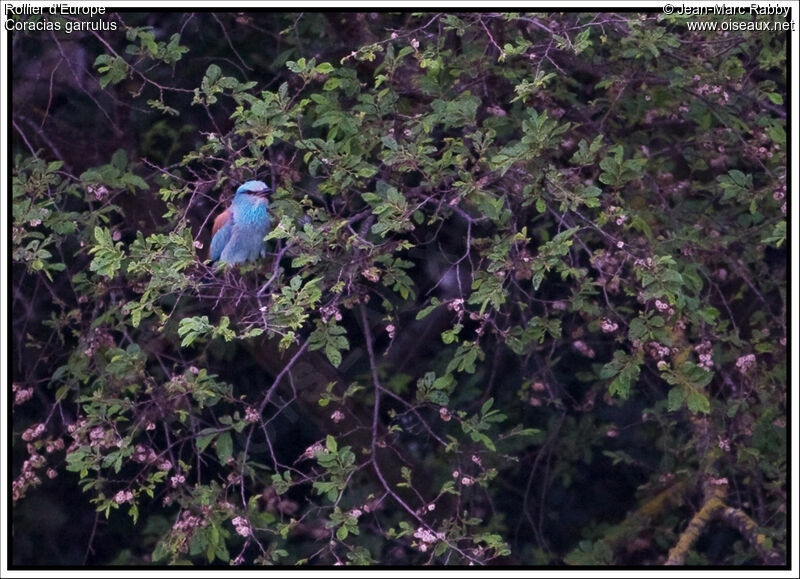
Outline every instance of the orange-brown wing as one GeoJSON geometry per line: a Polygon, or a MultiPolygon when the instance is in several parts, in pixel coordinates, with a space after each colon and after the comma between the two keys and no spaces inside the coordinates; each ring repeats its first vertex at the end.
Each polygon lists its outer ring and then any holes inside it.
{"type": "Polygon", "coordinates": [[[212,238],[216,234],[218,230],[222,227],[230,220],[232,215],[230,210],[226,210],[215,218],[212,230],[212,238]]]}
{"type": "Polygon", "coordinates": [[[215,218],[213,226],[210,246],[209,251],[209,259],[214,262],[220,258],[223,250],[228,243],[232,232],[233,218],[231,210],[226,210],[215,218]]]}

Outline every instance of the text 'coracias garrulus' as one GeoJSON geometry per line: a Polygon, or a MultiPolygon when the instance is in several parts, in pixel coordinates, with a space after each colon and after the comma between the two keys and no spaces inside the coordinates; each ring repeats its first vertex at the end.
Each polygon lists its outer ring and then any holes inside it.
{"type": "Polygon", "coordinates": [[[256,259],[264,256],[266,251],[264,238],[269,231],[270,220],[267,199],[256,195],[269,191],[269,187],[263,181],[247,181],[239,187],[229,207],[214,220],[210,250],[210,260],[233,264],[256,259]]]}

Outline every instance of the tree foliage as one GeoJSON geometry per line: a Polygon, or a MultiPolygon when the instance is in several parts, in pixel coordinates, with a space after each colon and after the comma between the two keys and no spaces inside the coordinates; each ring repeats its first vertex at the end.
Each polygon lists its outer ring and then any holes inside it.
{"type": "Polygon", "coordinates": [[[14,563],[406,565],[780,564],[786,549],[786,39],[779,33],[691,31],[684,16],[627,13],[269,13],[115,14],[116,32],[14,33],[12,294],[14,563]],[[266,259],[231,268],[207,262],[211,224],[240,182],[255,178],[269,182],[272,223],[266,259]],[[37,496],[58,516],[41,529],[37,496]],[[75,529],[55,539],[69,516],[75,529]]]}

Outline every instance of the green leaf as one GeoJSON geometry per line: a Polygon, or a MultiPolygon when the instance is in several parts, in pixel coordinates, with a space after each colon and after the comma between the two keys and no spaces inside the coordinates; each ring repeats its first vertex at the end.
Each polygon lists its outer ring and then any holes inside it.
{"type": "Polygon", "coordinates": [[[478,432],[474,432],[470,434],[472,434],[474,439],[481,442],[488,449],[492,451],[497,451],[496,447],[494,443],[488,436],[483,433],[478,432]]]}
{"type": "Polygon", "coordinates": [[[342,541],[346,539],[348,535],[348,530],[346,526],[342,525],[337,529],[336,533],[336,537],[340,540],[342,540],[342,541]]]}
{"type": "Polygon", "coordinates": [[[335,320],[331,319],[327,323],[323,323],[322,320],[318,320],[317,327],[311,334],[309,338],[309,349],[313,351],[319,349],[324,348],[326,356],[330,362],[334,367],[338,367],[342,361],[342,356],[341,351],[349,349],[349,342],[346,337],[346,330],[337,324],[335,320]]]}
{"type": "Polygon", "coordinates": [[[446,372],[451,373],[455,371],[464,372],[471,374],[475,373],[476,369],[475,365],[478,359],[484,360],[485,354],[478,344],[474,342],[464,342],[457,350],[451,361],[448,364],[446,372]]]}
{"type": "Polygon", "coordinates": [[[213,333],[214,327],[210,324],[208,316],[184,318],[179,321],[178,334],[182,338],[181,345],[182,348],[192,345],[199,337],[213,333]]]}
{"type": "Polygon", "coordinates": [[[435,404],[446,407],[450,403],[450,399],[448,395],[444,392],[440,390],[433,390],[426,393],[426,399],[435,404]]]}
{"type": "Polygon", "coordinates": [[[679,386],[675,386],[669,391],[668,396],[667,407],[668,411],[675,411],[680,409],[683,405],[687,397],[686,392],[684,388],[679,386]]]}
{"type": "Polygon", "coordinates": [[[617,376],[609,385],[609,394],[616,395],[623,399],[627,399],[630,394],[631,386],[635,383],[639,376],[643,357],[641,350],[632,356],[622,351],[615,351],[613,360],[602,367],[599,373],[599,377],[605,379],[617,376]]]}
{"type": "Polygon", "coordinates": [[[439,390],[448,389],[455,383],[455,379],[453,375],[448,373],[443,375],[439,377],[432,383],[431,388],[439,390]]]}
{"type": "Polygon", "coordinates": [[[127,165],[128,161],[127,154],[124,149],[121,148],[116,150],[112,156],[111,161],[111,165],[120,170],[120,171],[124,171],[127,165]]]}
{"type": "Polygon", "coordinates": [[[334,367],[338,367],[341,364],[342,358],[341,352],[332,345],[328,344],[325,348],[325,352],[326,356],[330,362],[334,367]]]}
{"type": "Polygon", "coordinates": [[[333,453],[337,453],[338,447],[337,443],[335,439],[332,435],[327,435],[326,440],[326,448],[329,452],[333,453]]]}
{"type": "Polygon", "coordinates": [[[431,301],[430,305],[423,308],[418,312],[416,316],[416,320],[420,320],[428,316],[434,309],[440,305],[440,301],[434,297],[431,301]]]}
{"type": "Polygon", "coordinates": [[[96,272],[100,275],[112,279],[121,268],[123,260],[125,256],[121,248],[122,242],[113,243],[111,232],[107,229],[96,225],[94,231],[94,236],[96,243],[89,249],[89,253],[94,256],[90,265],[90,271],[96,272]]]}
{"type": "Polygon", "coordinates": [[[283,476],[277,473],[272,474],[271,478],[273,487],[278,495],[286,494],[291,487],[292,480],[291,477],[291,473],[285,470],[283,476]]]}
{"type": "Polygon", "coordinates": [[[786,221],[781,219],[774,227],[770,235],[767,236],[762,239],[762,243],[773,244],[779,249],[786,239],[786,221]]]}
{"type": "Polygon", "coordinates": [[[699,412],[707,414],[710,413],[710,403],[708,398],[702,393],[697,391],[693,391],[688,394],[687,401],[687,405],[690,411],[695,412],[699,412]]]}
{"type": "Polygon", "coordinates": [[[109,84],[118,84],[127,77],[128,71],[128,65],[125,60],[120,57],[103,54],[97,57],[94,63],[95,68],[101,73],[100,81],[100,85],[103,90],[109,84]]]}
{"type": "Polygon", "coordinates": [[[195,442],[198,452],[202,453],[214,439],[218,433],[215,432],[205,434],[199,434],[195,442]]]}
{"type": "Polygon", "coordinates": [[[782,105],[784,101],[782,95],[778,93],[767,93],[767,96],[772,103],[778,105],[782,105]]]}
{"type": "Polygon", "coordinates": [[[222,432],[218,437],[215,443],[215,450],[218,458],[221,464],[226,464],[233,454],[233,440],[230,432],[222,432]]]}

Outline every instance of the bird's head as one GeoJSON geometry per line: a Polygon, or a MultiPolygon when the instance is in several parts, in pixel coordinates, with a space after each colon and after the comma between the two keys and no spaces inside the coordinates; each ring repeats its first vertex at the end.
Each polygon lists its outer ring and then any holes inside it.
{"type": "Polygon", "coordinates": [[[267,192],[271,189],[263,182],[258,180],[252,180],[244,183],[237,188],[236,195],[245,193],[254,194],[262,194],[267,192]]]}

